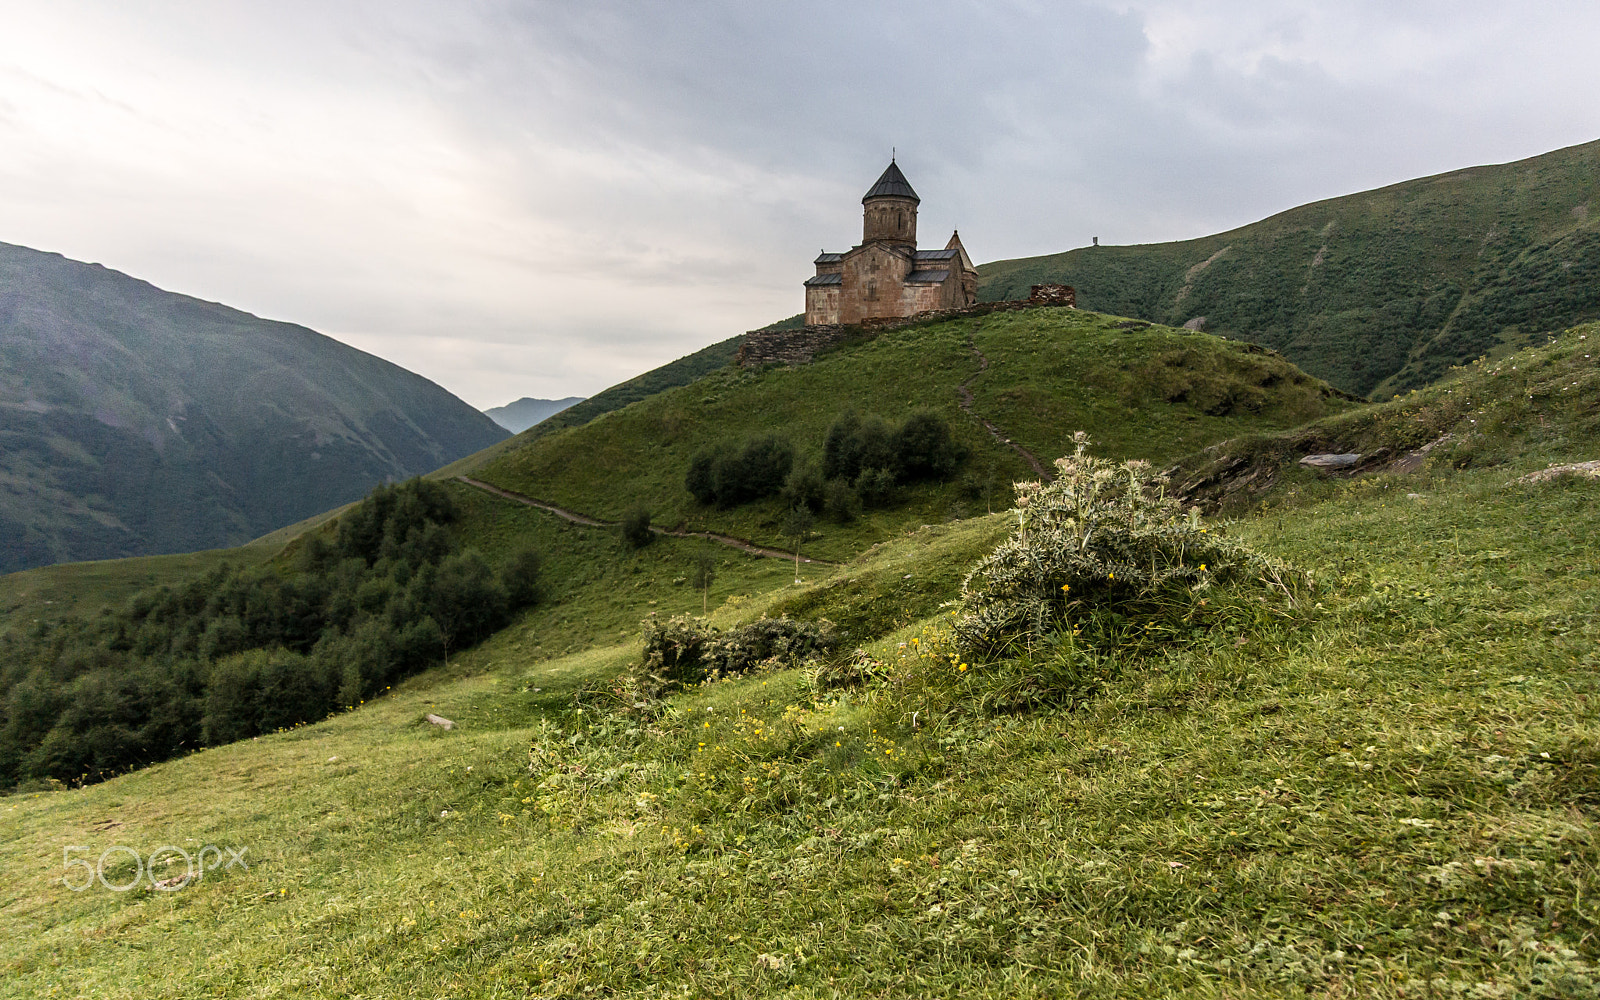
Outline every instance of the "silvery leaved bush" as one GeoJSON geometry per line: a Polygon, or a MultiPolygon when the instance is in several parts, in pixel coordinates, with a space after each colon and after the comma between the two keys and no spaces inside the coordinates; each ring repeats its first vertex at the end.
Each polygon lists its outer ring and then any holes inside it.
{"type": "Polygon", "coordinates": [[[1203,523],[1197,510],[1165,495],[1144,461],[1115,462],[1089,455],[1089,436],[1078,431],[1073,455],[1056,460],[1057,479],[1050,483],[1016,483],[1016,531],[969,572],[957,605],[956,636],[963,648],[982,654],[1001,653],[1020,643],[1066,630],[1097,612],[1110,611],[1129,616],[1192,617],[1209,589],[1255,584],[1292,600],[1310,583],[1308,576],[1281,561],[1254,551],[1203,523]]]}

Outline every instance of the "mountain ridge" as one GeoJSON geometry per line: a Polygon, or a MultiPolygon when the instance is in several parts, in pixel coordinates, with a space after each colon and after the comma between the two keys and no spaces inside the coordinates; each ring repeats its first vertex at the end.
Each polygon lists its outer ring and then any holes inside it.
{"type": "Polygon", "coordinates": [[[0,242],[0,421],[0,571],[54,562],[192,550],[236,544],[355,499],[384,480],[410,478],[506,437],[493,421],[420,375],[296,324],[264,319],[227,306],[168,291],[114,269],[0,242]]]}
{"type": "Polygon", "coordinates": [[[569,396],[558,400],[523,397],[505,405],[490,408],[482,411],[510,433],[517,434],[553,415],[584,401],[586,397],[569,396]]]}
{"type": "Polygon", "coordinates": [[[1206,329],[1277,348],[1304,370],[1349,391],[1375,398],[1427,384],[1475,358],[1530,345],[1544,332],[1600,317],[1600,211],[1600,145],[1598,140],[1507,163],[1463,168],[1298,206],[1223,233],[1172,243],[1085,247],[1049,255],[992,262],[980,267],[980,300],[1023,297],[1031,283],[1054,281],[1075,286],[1080,307],[1178,326],[1202,319],[1206,329]]]}

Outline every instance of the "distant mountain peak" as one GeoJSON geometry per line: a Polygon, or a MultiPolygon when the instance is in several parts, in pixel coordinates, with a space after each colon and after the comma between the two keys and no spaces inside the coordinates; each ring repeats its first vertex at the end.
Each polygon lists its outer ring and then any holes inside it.
{"type": "Polygon", "coordinates": [[[585,397],[572,396],[557,400],[524,397],[508,404],[482,411],[500,426],[514,434],[519,433],[572,406],[584,401],[585,397]]]}
{"type": "Polygon", "coordinates": [[[164,290],[110,268],[0,242],[0,439],[0,481],[15,487],[0,494],[0,573],[57,562],[174,552],[234,545],[364,496],[374,485],[426,473],[506,437],[493,421],[422,376],[303,327],[259,318],[235,309],[164,290]]]}

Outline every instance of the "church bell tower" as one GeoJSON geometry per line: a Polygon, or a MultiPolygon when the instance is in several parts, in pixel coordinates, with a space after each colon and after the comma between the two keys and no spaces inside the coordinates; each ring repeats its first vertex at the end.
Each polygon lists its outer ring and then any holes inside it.
{"type": "Polygon", "coordinates": [[[907,245],[914,250],[916,246],[917,211],[920,199],[892,159],[889,166],[862,199],[864,208],[863,244],[878,242],[907,245]]]}

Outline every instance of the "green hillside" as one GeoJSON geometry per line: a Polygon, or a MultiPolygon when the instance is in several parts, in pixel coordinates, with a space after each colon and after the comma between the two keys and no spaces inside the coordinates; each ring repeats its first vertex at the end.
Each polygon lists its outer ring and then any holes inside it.
{"type": "Polygon", "coordinates": [[[59,562],[188,551],[234,545],[358,498],[378,483],[425,473],[507,436],[490,419],[423,377],[311,331],[165,291],[110,269],[0,243],[0,472],[0,572],[59,562]]]}
{"type": "Polygon", "coordinates": [[[1233,514],[1245,512],[1269,497],[1276,503],[1329,496],[1329,491],[1373,473],[1413,473],[1429,469],[1491,468],[1506,465],[1540,467],[1600,459],[1600,368],[1595,364],[1600,328],[1590,324],[1553,336],[1544,344],[1457,369],[1447,379],[1380,404],[1326,417],[1285,432],[1243,435],[1184,457],[1168,471],[1174,488],[1211,509],[1233,514]],[[1357,455],[1355,464],[1331,474],[1301,466],[1301,457],[1321,454],[1357,455]]]}
{"type": "MultiPolygon", "coordinates": [[[[1123,623],[989,658],[954,659],[946,609],[967,567],[1016,526],[1010,512],[900,532],[839,568],[811,566],[798,586],[783,563],[726,554],[709,621],[728,630],[767,613],[818,614],[890,629],[823,666],[769,668],[688,688],[642,710],[615,700],[609,683],[643,652],[630,620],[699,608],[682,578],[700,542],[666,539],[629,553],[616,536],[455,484],[472,542],[491,550],[531,537],[562,557],[563,592],[483,643],[357,710],[324,722],[194,754],[86,788],[18,793],[0,800],[0,996],[356,996],[957,997],[1593,997],[1600,988],[1600,879],[1597,571],[1600,480],[1580,475],[1525,481],[1548,464],[1599,459],[1593,324],[1387,405],[1329,413],[1303,428],[1237,440],[1393,454],[1486,424],[1469,454],[1350,477],[1295,469],[1240,508],[1244,520],[1200,525],[1310,572],[1315,588],[1297,601],[1216,587],[1187,610],[1214,616],[1182,633],[1157,608],[1123,623]],[[135,869],[162,845],[217,846],[215,867],[173,892],[186,865],[174,850],[157,857],[153,877],[135,869]],[[988,698],[1019,671],[1067,698],[1045,707],[988,698]]],[[[1173,404],[1117,414],[1095,427],[1127,455],[1173,404]]],[[[1213,365],[1264,357],[1204,338],[1140,331],[1202,350],[1213,365]]],[[[697,394],[658,412],[648,400],[595,421],[595,430],[638,414],[717,409],[697,394]]],[[[908,348],[887,339],[851,349],[863,367],[908,348]]],[[[1173,463],[1195,470],[1239,451],[1231,442],[1173,463]]],[[[809,369],[755,374],[777,394],[827,360],[809,369]]],[[[1125,336],[1111,320],[1079,315],[1090,336],[1125,336]]]]}
{"type": "Polygon", "coordinates": [[[513,437],[449,464],[431,473],[438,478],[447,478],[470,473],[499,456],[555,431],[584,424],[604,414],[663,391],[688,384],[731,363],[744,339],[742,334],[714,344],[607,389],[551,416],[513,437]]]}
{"type": "Polygon", "coordinates": [[[996,262],[981,267],[980,298],[992,300],[1026,297],[1029,284],[1048,281],[1074,285],[1080,307],[1176,325],[1204,316],[1207,330],[1272,346],[1309,373],[1349,391],[1380,398],[1433,381],[1455,365],[1524,345],[1541,332],[1600,316],[1600,141],[1508,164],[1470,168],[1306,205],[1226,233],[1177,243],[1083,248],[1048,256],[996,262]]]}
{"type": "Polygon", "coordinates": [[[579,426],[551,427],[583,403],[496,450],[491,461],[474,461],[474,478],[602,519],[617,520],[636,503],[648,506],[657,525],[721,531],[782,548],[783,502],[775,498],[727,510],[699,505],[685,488],[685,472],[697,450],[768,434],[785,435],[804,458],[818,456],[830,425],[847,409],[896,421],[921,408],[942,415],[969,456],[953,481],[905,485],[891,504],[844,525],[823,520],[809,553],[839,561],[901,531],[905,524],[933,523],[1005,506],[1011,481],[1038,475],[1021,455],[983,427],[980,417],[1045,464],[1066,451],[1073,430],[1089,430],[1112,455],[1162,461],[1244,431],[1294,426],[1353,404],[1274,354],[1237,343],[1078,311],[1036,309],[984,317],[917,324],[827,353],[808,366],[755,370],[721,367],[687,385],[656,393],[579,426]],[[971,412],[962,408],[962,386],[972,395],[971,412]]]}

